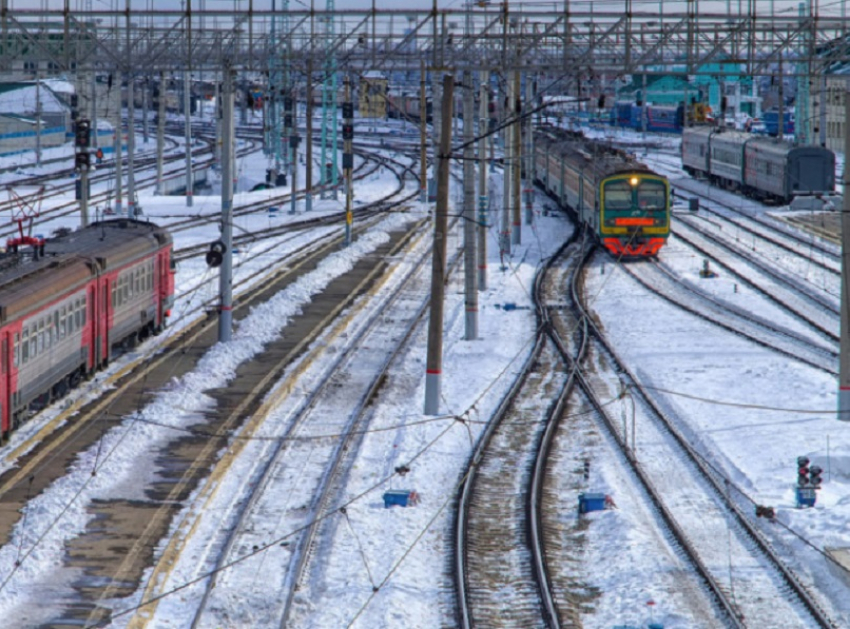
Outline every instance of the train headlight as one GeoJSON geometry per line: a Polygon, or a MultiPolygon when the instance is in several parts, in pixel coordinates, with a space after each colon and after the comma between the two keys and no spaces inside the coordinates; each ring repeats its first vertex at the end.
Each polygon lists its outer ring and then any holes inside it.
{"type": "Polygon", "coordinates": [[[637,186],[639,182],[638,178],[633,176],[633,177],[630,178],[629,183],[633,186],[637,186]]]}

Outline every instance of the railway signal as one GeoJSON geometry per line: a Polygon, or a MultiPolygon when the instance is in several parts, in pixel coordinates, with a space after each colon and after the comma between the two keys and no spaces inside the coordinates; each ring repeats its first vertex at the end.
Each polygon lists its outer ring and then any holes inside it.
{"type": "Polygon", "coordinates": [[[227,249],[226,245],[221,241],[216,241],[210,245],[210,248],[207,253],[205,258],[208,265],[213,268],[219,267],[222,264],[224,255],[227,249]]]}
{"type": "Polygon", "coordinates": [[[823,471],[822,467],[815,465],[809,467],[810,477],[809,482],[815,489],[819,489],[823,481],[822,477],[823,471]]]}
{"type": "Polygon", "coordinates": [[[802,456],[797,458],[797,464],[798,472],[797,483],[799,487],[804,487],[809,485],[810,481],[810,470],[808,457],[802,456]]]}

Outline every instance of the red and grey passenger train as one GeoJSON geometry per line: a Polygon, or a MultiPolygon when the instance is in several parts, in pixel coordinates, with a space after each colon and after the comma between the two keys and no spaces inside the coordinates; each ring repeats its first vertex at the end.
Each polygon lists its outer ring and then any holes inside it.
{"type": "Polygon", "coordinates": [[[44,240],[38,239],[26,250],[17,239],[7,242],[9,251],[0,258],[0,423],[4,439],[32,412],[60,396],[109,362],[116,346],[132,344],[162,330],[174,301],[174,273],[171,236],[167,231],[153,224],[134,220],[120,219],[100,222],[74,231],[64,231],[44,240]]]}

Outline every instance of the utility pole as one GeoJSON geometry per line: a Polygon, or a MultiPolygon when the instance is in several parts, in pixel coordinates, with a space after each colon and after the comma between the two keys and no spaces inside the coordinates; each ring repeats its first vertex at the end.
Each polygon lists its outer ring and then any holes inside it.
{"type": "Polygon", "coordinates": [[[146,146],[149,141],[148,114],[149,105],[150,85],[149,75],[145,74],[143,78],[142,107],[142,120],[143,142],[146,146]]]}
{"type": "Polygon", "coordinates": [[[438,415],[441,389],[444,284],[447,267],[447,252],[446,241],[448,222],[449,177],[450,155],[451,146],[450,141],[454,76],[446,73],[443,77],[441,128],[439,151],[437,158],[437,195],[435,213],[435,228],[433,249],[431,291],[426,368],[426,381],[424,414],[429,415],[438,415]]]}
{"type": "Polygon", "coordinates": [[[514,121],[511,127],[513,147],[511,152],[512,158],[512,202],[513,218],[512,241],[515,245],[521,244],[522,220],[521,194],[522,190],[521,172],[522,161],[521,130],[522,132],[521,112],[522,108],[520,72],[515,69],[514,76],[513,100],[512,104],[514,121]]]}
{"type": "MultiPolygon", "coordinates": [[[[505,261],[511,252],[511,218],[510,214],[511,192],[511,177],[512,171],[510,167],[511,159],[510,124],[506,125],[502,131],[503,137],[503,188],[501,234],[500,245],[501,269],[506,270],[505,261]]],[[[502,118],[506,123],[512,110],[512,81],[506,79],[505,84],[506,92],[502,118]]]]}
{"type": "Polygon", "coordinates": [[[186,206],[193,207],[193,178],[191,154],[191,145],[192,141],[191,128],[191,75],[189,70],[184,72],[184,92],[183,99],[184,103],[185,163],[185,184],[186,206]]]}
{"type": "Polygon", "coordinates": [[[463,160],[463,185],[464,193],[463,200],[465,295],[465,340],[476,340],[478,336],[478,306],[476,232],[474,129],[474,98],[472,72],[467,70],[463,76],[463,137],[464,141],[463,160]]]}
{"type": "MultiPolygon", "coordinates": [[[[533,222],[533,209],[534,189],[533,184],[535,163],[534,165],[533,134],[533,115],[528,115],[524,121],[525,133],[524,157],[525,171],[525,183],[523,191],[526,209],[525,218],[525,224],[530,226],[533,222]]],[[[533,110],[536,104],[535,100],[536,82],[532,80],[530,75],[526,73],[526,106],[529,110],[533,110]]]]}
{"type": "Polygon", "coordinates": [[[127,117],[128,141],[127,145],[128,161],[127,186],[127,213],[130,220],[136,217],[135,172],[134,163],[135,149],[134,74],[131,55],[132,48],[131,43],[131,21],[130,0],[127,0],[126,23],[127,74],[128,113],[127,117]]]}
{"type": "Polygon", "coordinates": [[[192,23],[191,18],[192,0],[186,0],[186,69],[184,73],[184,93],[183,97],[184,109],[185,158],[185,184],[186,206],[193,207],[193,179],[191,149],[192,138],[191,133],[191,83],[192,49],[192,23]]]}
{"type": "Polygon", "coordinates": [[[36,81],[36,165],[41,167],[42,155],[41,137],[42,131],[42,112],[40,92],[40,80],[37,76],[36,81]]]}
{"type": "Polygon", "coordinates": [[[295,97],[295,87],[292,85],[292,94],[289,99],[290,111],[289,109],[290,129],[289,143],[290,149],[291,181],[291,205],[290,214],[295,214],[297,209],[297,177],[298,167],[297,163],[298,147],[300,140],[297,127],[297,103],[295,97]]]}
{"type": "Polygon", "coordinates": [[[115,112],[114,125],[113,153],[115,168],[115,203],[114,210],[116,215],[123,215],[123,174],[122,153],[123,149],[122,134],[122,103],[121,76],[120,70],[116,69],[115,75],[109,75],[108,84],[108,90],[114,90],[114,108],[115,112]]]}
{"type": "Polygon", "coordinates": [[[91,89],[90,93],[91,97],[91,106],[92,136],[92,148],[97,149],[99,145],[98,134],[97,96],[96,91],[96,71],[93,65],[91,76],[91,89]]]}
{"type": "Polygon", "coordinates": [[[478,288],[482,291],[487,290],[487,230],[488,224],[487,155],[488,111],[489,89],[488,91],[489,72],[485,70],[480,72],[480,108],[478,134],[479,139],[478,146],[479,181],[478,236],[478,288]]]}
{"type": "Polygon", "coordinates": [[[128,108],[127,135],[128,139],[127,144],[128,162],[127,185],[127,209],[128,217],[133,219],[136,215],[135,174],[134,162],[135,152],[134,101],[134,76],[132,72],[127,72],[127,78],[128,108]]]}
{"type": "Polygon", "coordinates": [[[220,275],[220,293],[221,301],[219,317],[219,342],[226,342],[231,339],[232,327],[232,265],[233,261],[232,214],[233,192],[233,156],[234,134],[233,72],[230,64],[226,63],[224,69],[224,84],[222,92],[223,105],[222,110],[222,163],[221,196],[222,220],[221,229],[224,252],[220,275]]]}
{"type": "Polygon", "coordinates": [[[157,175],[156,194],[160,195],[164,195],[163,171],[164,167],[164,135],[165,129],[166,101],[165,72],[160,70],[159,77],[159,86],[157,108],[157,175]]]}
{"type": "MultiPolygon", "coordinates": [[[[842,266],[841,270],[840,325],[839,384],[838,401],[838,419],[842,421],[850,421],[850,289],[846,286],[850,276],[850,159],[845,159],[843,173],[843,210],[841,214],[842,247],[841,254],[842,266]]],[[[850,90],[846,90],[845,95],[845,120],[850,121],[850,90]]],[[[845,127],[845,156],[850,156],[850,127],[845,127]]]]}
{"type": "Polygon", "coordinates": [[[348,247],[351,243],[351,234],[353,219],[352,205],[353,199],[353,150],[352,146],[353,136],[353,104],[351,100],[350,78],[346,74],[345,81],[345,100],[342,107],[342,114],[343,118],[342,133],[344,144],[342,160],[342,165],[344,174],[346,198],[345,197],[346,219],[345,238],[344,245],[348,247]]]}
{"type": "Polygon", "coordinates": [[[424,60],[420,63],[420,169],[420,203],[427,203],[428,199],[427,190],[427,145],[426,141],[427,135],[427,108],[426,85],[426,76],[424,60]]]}
{"type": "Polygon", "coordinates": [[[312,169],[313,163],[312,144],[313,128],[312,130],[313,106],[313,72],[312,57],[308,59],[307,71],[306,92],[307,101],[306,106],[306,145],[305,150],[306,154],[305,193],[305,211],[309,213],[312,209],[312,169]]]}

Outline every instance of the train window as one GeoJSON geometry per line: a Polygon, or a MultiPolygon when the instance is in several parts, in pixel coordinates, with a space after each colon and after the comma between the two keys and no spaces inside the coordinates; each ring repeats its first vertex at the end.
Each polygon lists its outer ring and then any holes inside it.
{"type": "Polygon", "coordinates": [[[113,309],[116,307],[116,298],[117,292],[116,283],[113,281],[111,285],[111,305],[113,309]]]}
{"type": "Polygon", "coordinates": [[[81,326],[85,325],[87,321],[87,300],[83,299],[81,302],[81,315],[80,313],[81,321],[81,326]]]}
{"type": "Polygon", "coordinates": [[[604,187],[604,196],[606,209],[611,210],[627,210],[631,208],[632,204],[632,187],[626,179],[607,182],[604,187]]]}
{"type": "Polygon", "coordinates": [[[20,365],[20,338],[18,333],[15,333],[14,338],[13,348],[14,356],[13,355],[14,366],[17,367],[20,365]]]}
{"type": "Polygon", "coordinates": [[[30,358],[35,358],[37,354],[37,332],[33,330],[29,338],[29,354],[30,358]]]}
{"type": "Polygon", "coordinates": [[[22,364],[26,364],[28,362],[29,352],[29,341],[28,330],[24,329],[22,336],[21,353],[22,351],[22,364]]]}
{"type": "Polygon", "coordinates": [[[58,330],[59,338],[64,339],[66,335],[66,306],[63,305],[59,311],[58,330]]]}
{"type": "Polygon", "coordinates": [[[45,349],[45,324],[44,319],[41,319],[38,324],[37,345],[35,355],[41,355],[45,349]]]}
{"type": "Polygon", "coordinates": [[[666,189],[662,181],[645,180],[640,183],[637,190],[638,202],[640,209],[651,210],[662,210],[666,209],[666,189]]]}
{"type": "Polygon", "coordinates": [[[79,299],[75,300],[74,322],[74,326],[75,330],[82,328],[81,314],[80,307],[80,303],[79,299]]]}

